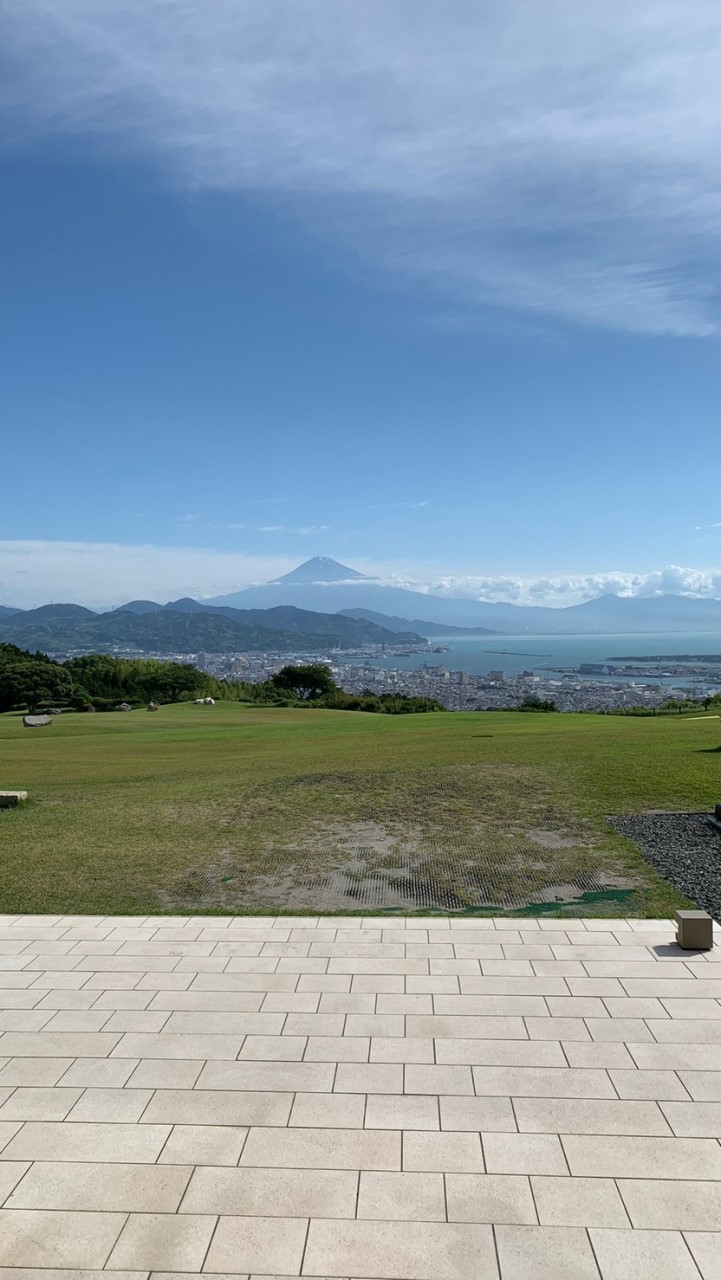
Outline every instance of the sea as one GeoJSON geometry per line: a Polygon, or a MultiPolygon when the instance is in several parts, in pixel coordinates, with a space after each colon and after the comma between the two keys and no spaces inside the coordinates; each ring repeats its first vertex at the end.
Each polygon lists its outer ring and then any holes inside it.
{"type": "MultiPolygon", "coordinates": [[[[437,665],[482,676],[492,670],[501,670],[507,677],[528,670],[551,677],[554,668],[579,666],[584,663],[604,663],[620,657],[638,658],[668,655],[721,655],[721,633],[675,632],[657,634],[653,633],[594,635],[451,637],[433,636],[429,643],[433,646],[448,646],[448,652],[385,656],[366,661],[366,665],[412,671],[424,665],[437,665]]],[[[689,680],[680,676],[662,677],[649,675],[648,682],[677,687],[688,685],[689,680]]],[[[618,684],[620,676],[604,677],[618,684]]],[[[638,682],[640,677],[628,677],[638,682]]],[[[592,679],[605,679],[595,675],[592,679]]]]}

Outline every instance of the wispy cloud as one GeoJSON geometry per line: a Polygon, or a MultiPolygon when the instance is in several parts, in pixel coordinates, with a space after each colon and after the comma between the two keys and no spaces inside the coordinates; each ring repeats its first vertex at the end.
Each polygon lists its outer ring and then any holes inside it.
{"type": "Polygon", "coordinates": [[[257,531],[261,533],[286,533],[303,536],[309,536],[327,531],[331,526],[326,524],[320,525],[296,526],[290,526],[279,524],[258,526],[257,531]]]}
{"type": "Polygon", "coordinates": [[[369,0],[331,5],[325,0],[162,0],[4,0],[4,46],[13,63],[2,96],[12,146],[29,131],[80,135],[95,154],[149,158],[174,185],[197,192],[221,191],[282,200],[291,216],[343,250],[428,288],[443,307],[474,323],[503,311],[545,323],[549,319],[649,334],[710,334],[717,330],[717,297],[710,282],[718,268],[721,201],[717,159],[721,103],[721,8],[715,0],[606,1],[602,4],[479,0],[369,0]]]}

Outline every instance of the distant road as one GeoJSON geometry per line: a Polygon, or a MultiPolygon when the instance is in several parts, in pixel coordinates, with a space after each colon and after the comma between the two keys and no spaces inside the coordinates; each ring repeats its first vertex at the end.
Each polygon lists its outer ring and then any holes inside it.
{"type": "Polygon", "coordinates": [[[517,651],[490,649],[485,649],[483,652],[493,654],[511,656],[522,656],[544,658],[550,658],[554,656],[553,654],[545,653],[529,653],[521,651],[517,651]]]}

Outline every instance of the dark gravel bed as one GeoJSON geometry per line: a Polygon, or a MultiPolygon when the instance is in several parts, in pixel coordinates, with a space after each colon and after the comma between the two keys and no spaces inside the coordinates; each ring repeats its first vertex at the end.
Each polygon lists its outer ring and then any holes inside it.
{"type": "Polygon", "coordinates": [[[721,835],[710,823],[708,813],[666,813],[649,812],[637,815],[610,816],[608,822],[619,834],[635,842],[640,848],[647,860],[662,877],[695,903],[697,907],[710,913],[717,921],[721,921],[721,835]]]}

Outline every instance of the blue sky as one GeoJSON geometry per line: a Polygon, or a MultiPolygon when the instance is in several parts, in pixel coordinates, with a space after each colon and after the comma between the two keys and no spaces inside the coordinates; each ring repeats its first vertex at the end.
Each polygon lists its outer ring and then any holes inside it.
{"type": "Polygon", "coordinates": [[[721,596],[721,507],[713,464],[718,454],[721,327],[718,288],[721,187],[717,171],[721,13],[712,2],[589,5],[553,0],[536,10],[524,3],[406,0],[329,7],[323,0],[208,0],[202,7],[187,0],[8,0],[5,6],[0,216],[5,326],[0,411],[15,462],[0,505],[0,603],[35,604],[53,596],[104,605],[134,596],[212,595],[276,575],[313,554],[330,555],[380,577],[489,598],[571,603],[605,590],[683,590],[721,596]]]}

